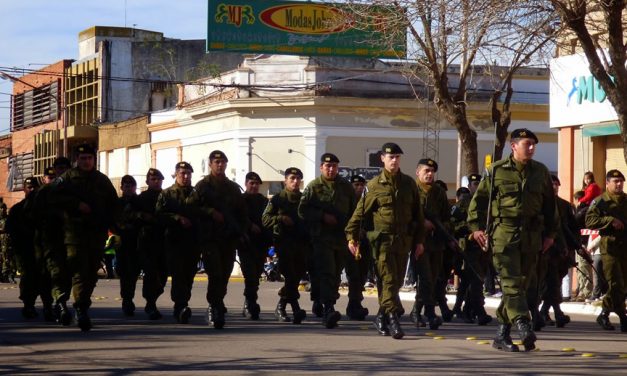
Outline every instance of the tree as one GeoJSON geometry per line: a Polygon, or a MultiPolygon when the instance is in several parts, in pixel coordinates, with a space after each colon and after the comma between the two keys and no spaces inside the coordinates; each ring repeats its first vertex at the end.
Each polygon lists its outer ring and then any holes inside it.
{"type": "MultiPolygon", "coordinates": [[[[425,83],[429,88],[430,97],[449,123],[457,129],[462,145],[462,159],[466,174],[478,172],[477,143],[477,132],[469,123],[466,110],[469,90],[470,77],[476,65],[483,66],[486,73],[493,61],[507,59],[508,69],[497,69],[491,107],[494,119],[500,124],[499,129],[506,137],[511,115],[509,107],[512,97],[512,80],[515,72],[530,61],[532,56],[548,43],[550,30],[547,26],[552,18],[552,9],[545,7],[545,1],[483,0],[351,0],[351,15],[354,19],[355,27],[365,29],[373,28],[387,36],[390,43],[398,34],[408,32],[407,71],[413,81],[427,79],[425,83]],[[498,109],[499,100],[504,104],[498,109]]],[[[417,97],[424,97],[425,91],[415,90],[417,97]]]]}
{"type": "Polygon", "coordinates": [[[627,78],[625,32],[627,21],[626,0],[567,0],[563,1],[551,0],[565,28],[575,36],[580,47],[587,59],[590,71],[605,92],[618,117],[618,121],[620,125],[624,159],[627,163],[627,94],[627,78]]]}

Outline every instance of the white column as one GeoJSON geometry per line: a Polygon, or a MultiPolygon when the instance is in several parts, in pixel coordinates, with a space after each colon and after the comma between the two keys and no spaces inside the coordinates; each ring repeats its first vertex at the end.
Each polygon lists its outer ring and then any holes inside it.
{"type": "Polygon", "coordinates": [[[235,155],[231,156],[229,154],[229,167],[226,175],[230,177],[243,188],[245,188],[245,177],[250,169],[250,137],[241,135],[235,139],[235,155]]]}
{"type": "Polygon", "coordinates": [[[326,151],[326,145],[327,135],[314,134],[316,135],[305,135],[304,138],[305,152],[303,153],[307,156],[303,159],[303,166],[305,166],[303,171],[305,184],[317,177],[319,174],[319,162],[321,155],[326,151]]]}

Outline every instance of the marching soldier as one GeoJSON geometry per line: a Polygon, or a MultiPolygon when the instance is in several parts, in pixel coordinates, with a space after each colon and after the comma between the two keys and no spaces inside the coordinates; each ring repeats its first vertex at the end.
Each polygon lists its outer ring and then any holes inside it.
{"type": "MultiPolygon", "coordinates": [[[[175,182],[159,194],[154,212],[165,226],[165,243],[166,255],[172,278],[171,293],[171,299],[174,304],[173,314],[178,323],[187,324],[192,314],[191,310],[188,305],[191,295],[197,264],[200,258],[200,249],[197,243],[197,233],[193,222],[192,211],[189,202],[193,189],[191,182],[193,170],[192,166],[186,162],[178,162],[175,167],[175,182]]],[[[151,294],[151,300],[147,302],[147,306],[151,303],[156,294],[153,290],[154,295],[151,294]]]]}
{"type": "Polygon", "coordinates": [[[98,277],[97,273],[100,267],[108,230],[114,223],[117,196],[116,191],[107,176],[96,170],[96,151],[91,145],[83,144],[76,147],[77,161],[77,166],[65,172],[54,181],[50,195],[49,200],[55,210],[61,210],[63,214],[63,230],[66,249],[68,266],[72,277],[72,290],[78,325],[82,331],[89,331],[93,325],[87,311],[91,305],[91,296],[97,282],[98,277]]]}
{"type": "Polygon", "coordinates": [[[212,324],[215,329],[222,329],[225,323],[226,308],[223,300],[226,295],[228,282],[234,265],[236,248],[241,244],[245,244],[249,241],[246,232],[249,226],[245,203],[238,184],[228,179],[225,174],[228,162],[227,156],[221,150],[213,150],[209,156],[209,162],[210,173],[197,183],[189,200],[198,212],[200,220],[200,229],[202,252],[203,262],[208,275],[207,300],[209,305],[206,314],[207,323],[212,324]]]}
{"type": "Polygon", "coordinates": [[[246,190],[242,196],[246,204],[250,226],[248,230],[248,234],[250,241],[240,245],[238,253],[245,284],[244,294],[245,300],[243,311],[243,316],[255,320],[259,320],[260,307],[257,302],[258,296],[259,280],[262,273],[267,251],[272,241],[271,236],[271,232],[262,225],[262,216],[269,200],[263,195],[259,193],[259,188],[262,183],[260,176],[254,172],[250,172],[246,175],[245,184],[246,190]]]}
{"type": "Polygon", "coordinates": [[[321,157],[320,170],[321,176],[310,182],[304,190],[298,210],[299,216],[306,222],[309,227],[313,250],[314,276],[317,283],[312,282],[312,295],[316,296],[323,305],[323,325],[329,329],[336,327],[341,315],[334,307],[336,301],[339,297],[338,290],[346,252],[346,244],[344,238],[344,229],[355,207],[355,195],[352,185],[346,180],[338,176],[338,169],[339,159],[334,154],[324,153],[321,157]]]}
{"type": "Polygon", "coordinates": [[[516,324],[524,350],[529,351],[535,348],[536,336],[531,327],[527,297],[527,291],[534,276],[539,251],[545,252],[553,243],[557,230],[555,198],[551,184],[550,175],[546,166],[532,159],[538,142],[537,136],[527,129],[515,129],[510,136],[512,155],[491,165],[481,182],[469,206],[468,222],[474,240],[484,249],[488,246],[492,249],[494,266],[501,276],[503,296],[497,311],[499,325],[492,347],[505,351],[515,352],[519,350],[517,345],[513,344],[510,334],[512,324],[516,324]],[[490,219],[486,229],[488,214],[490,219]]]}
{"type": "Polygon", "coordinates": [[[409,252],[413,252],[417,258],[424,253],[424,219],[417,186],[414,179],[400,172],[400,158],[403,153],[400,147],[392,142],[383,145],[381,158],[384,168],[381,174],[368,182],[366,199],[360,200],[346,228],[346,235],[350,251],[354,255],[360,252],[360,231],[364,222],[372,222],[372,230],[367,233],[372,249],[376,267],[378,296],[380,308],[374,323],[377,330],[381,335],[390,335],[396,339],[401,339],[404,335],[398,319],[398,314],[402,308],[399,296],[409,252]]]}
{"type": "Polygon", "coordinates": [[[613,169],[606,174],[606,190],[603,194],[593,201],[586,215],[586,228],[600,229],[601,241],[600,247],[604,273],[609,287],[603,299],[601,312],[596,321],[604,330],[615,330],[609,319],[610,311],[616,313],[620,320],[620,332],[627,332],[627,317],[625,305],[625,287],[627,283],[627,231],[625,231],[625,225],[627,221],[627,198],[624,189],[625,176],[619,170],[613,169]]]}
{"type": "Polygon", "coordinates": [[[144,272],[142,294],[146,302],[144,310],[150,320],[157,320],[163,318],[156,305],[157,300],[163,293],[167,281],[168,271],[166,252],[164,244],[164,227],[156,214],[156,207],[159,196],[162,191],[163,175],[158,169],[150,168],[146,175],[147,189],[139,194],[137,201],[140,221],[137,246],[142,262],[144,272]]]}
{"type": "Polygon", "coordinates": [[[284,189],[279,193],[274,195],[266,207],[262,217],[264,227],[272,232],[275,249],[278,255],[279,270],[284,277],[284,285],[279,291],[280,298],[275,311],[275,315],[279,321],[300,324],[306,317],[306,311],[301,309],[298,300],[300,296],[298,289],[300,278],[305,274],[305,262],[307,254],[308,236],[304,223],[298,215],[298,208],[302,194],[300,188],[303,175],[300,169],[292,167],[285,171],[284,189]],[[293,318],[288,316],[286,310],[287,303],[292,306],[293,318]]]}

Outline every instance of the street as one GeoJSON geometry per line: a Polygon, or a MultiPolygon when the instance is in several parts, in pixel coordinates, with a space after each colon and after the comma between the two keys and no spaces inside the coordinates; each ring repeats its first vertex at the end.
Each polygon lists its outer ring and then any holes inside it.
{"type": "MultiPolygon", "coordinates": [[[[446,374],[562,374],[566,375],[625,374],[627,366],[627,333],[602,331],[594,321],[594,315],[571,314],[573,321],[563,329],[548,327],[538,333],[538,352],[505,353],[492,349],[491,340],[495,332],[495,322],[483,327],[456,322],[446,323],[437,331],[415,330],[406,315],[401,318],[406,335],[401,341],[379,336],[372,325],[372,318],[377,309],[376,295],[367,295],[364,304],[371,312],[366,322],[342,321],[337,329],[325,329],[318,318],[310,317],[309,293],[302,293],[301,304],[309,314],[302,326],[276,322],[273,312],[281,282],[262,282],[260,290],[261,321],[250,321],[241,316],[243,281],[236,279],[231,281],[225,303],[228,309],[226,325],[223,330],[215,330],[204,322],[206,279],[195,281],[191,304],[193,315],[188,325],[177,324],[173,317],[168,285],[158,304],[164,316],[161,321],[148,321],[144,313],[139,281],[136,317],[124,318],[120,309],[119,280],[99,280],[90,314],[94,322],[94,330],[81,333],[76,326],[64,327],[45,322],[40,318],[26,322],[20,315],[19,291],[16,285],[0,284],[0,374],[95,375],[176,374],[305,374],[315,373],[365,375],[432,374],[439,372],[446,374]]],[[[347,300],[344,292],[336,307],[344,314],[347,300]]],[[[404,300],[404,306],[408,313],[413,302],[404,300]]],[[[512,338],[517,339],[515,329],[512,338]]]]}

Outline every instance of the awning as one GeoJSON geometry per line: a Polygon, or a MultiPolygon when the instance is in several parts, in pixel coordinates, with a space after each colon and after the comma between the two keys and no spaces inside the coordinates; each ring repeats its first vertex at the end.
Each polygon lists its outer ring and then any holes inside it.
{"type": "Polygon", "coordinates": [[[613,135],[620,135],[620,126],[616,121],[611,123],[589,124],[583,125],[582,129],[582,133],[584,137],[593,137],[613,135]]]}

